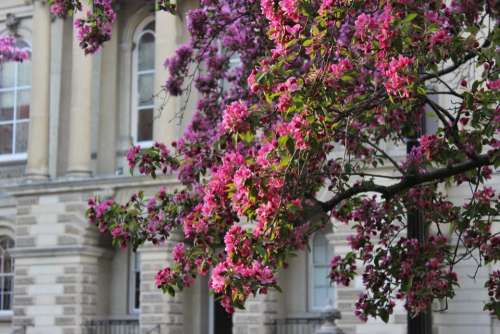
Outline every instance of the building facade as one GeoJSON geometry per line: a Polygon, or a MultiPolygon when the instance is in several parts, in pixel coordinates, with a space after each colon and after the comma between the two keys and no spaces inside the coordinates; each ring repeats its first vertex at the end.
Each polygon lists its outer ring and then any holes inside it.
{"type": "MultiPolygon", "coordinates": [[[[362,286],[360,279],[348,287],[332,287],[326,279],[330,257],[348,251],[346,237],[352,232],[349,226],[336,226],[314,236],[311,241],[311,252],[301,252],[279,276],[284,293],[273,292],[249,301],[245,310],[228,317],[208,293],[207,279],[199,279],[193,287],[172,298],[165,295],[153,285],[155,273],[170,261],[170,243],[158,248],[147,244],[136,252],[112,248],[110,239],[88,224],[84,216],[89,196],[112,196],[122,202],[139,189],[151,194],[162,184],[172,190],[179,186],[173,178],[152,179],[128,175],[125,154],[131,144],[148,145],[155,141],[170,142],[180,136],[189,119],[189,108],[182,122],[171,121],[182,103],[157,94],[166,77],[163,61],[187,38],[185,12],[198,4],[195,0],[178,1],[178,16],[152,10],[151,1],[121,0],[112,40],[94,57],[85,56],[75,41],[72,18],[58,19],[51,18],[46,0],[1,0],[0,5],[0,33],[16,35],[20,47],[30,50],[32,58],[24,63],[6,63],[0,69],[0,334],[123,334],[233,334],[311,333],[325,307],[332,304],[343,313],[338,323],[345,333],[360,334],[406,333],[406,314],[400,305],[388,324],[372,320],[363,324],[353,316],[354,304],[362,286]]],[[[477,281],[464,279],[455,299],[449,303],[447,311],[434,313],[434,327],[437,334],[500,334],[500,327],[482,308],[487,295],[482,283],[491,268],[480,268],[477,281]]],[[[465,196],[461,188],[446,189],[452,199],[459,201],[465,196]]],[[[475,263],[464,263],[459,269],[459,273],[474,273],[475,263]]],[[[402,157],[405,151],[395,148],[394,157],[402,157]]],[[[493,185],[497,188],[500,179],[496,173],[493,185]]]]}

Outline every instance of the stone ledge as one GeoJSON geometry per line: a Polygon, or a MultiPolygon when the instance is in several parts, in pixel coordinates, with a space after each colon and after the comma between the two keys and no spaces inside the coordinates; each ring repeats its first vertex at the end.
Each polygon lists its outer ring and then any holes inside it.
{"type": "Polygon", "coordinates": [[[3,191],[14,197],[34,196],[62,193],[70,193],[86,191],[110,191],[129,188],[162,185],[175,187],[181,185],[179,181],[173,176],[159,177],[153,179],[147,176],[109,176],[107,177],[97,177],[75,178],[66,177],[41,181],[30,181],[26,180],[12,184],[5,185],[3,191]]]}
{"type": "Polygon", "coordinates": [[[112,258],[114,254],[112,250],[101,248],[96,247],[80,246],[62,246],[58,247],[42,248],[36,247],[16,248],[9,250],[9,253],[13,255],[15,259],[16,258],[46,257],[50,257],[59,256],[57,257],[80,255],[96,257],[112,258]]]}

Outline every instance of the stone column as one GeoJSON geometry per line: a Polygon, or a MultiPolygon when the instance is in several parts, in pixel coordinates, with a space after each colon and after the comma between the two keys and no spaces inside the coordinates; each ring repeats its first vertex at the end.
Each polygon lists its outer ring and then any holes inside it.
{"type": "Polygon", "coordinates": [[[140,320],[141,334],[151,333],[166,334],[184,334],[184,293],[178,292],[174,298],[164,293],[155,286],[155,277],[158,271],[169,265],[173,261],[171,253],[175,244],[175,240],[168,240],[165,246],[158,247],[148,244],[139,249],[141,268],[141,294],[140,301],[141,305],[140,320]]]}
{"type": "MultiPolygon", "coordinates": [[[[255,333],[262,334],[273,334],[275,331],[275,322],[278,317],[279,299],[279,292],[272,289],[270,289],[267,295],[257,295],[254,299],[251,295],[246,302],[244,310],[237,310],[233,315],[233,333],[240,334],[251,334],[255,333]]],[[[289,291],[285,293],[294,293],[289,291]]]]}
{"type": "MultiPolygon", "coordinates": [[[[92,55],[85,55],[79,44],[77,36],[78,30],[73,27],[73,44],[72,67],[72,82],[69,130],[69,141],[68,164],[66,175],[76,177],[85,177],[91,175],[91,109],[92,87],[92,55]]],[[[89,8],[82,8],[82,11],[76,14],[74,20],[81,18],[82,12],[86,12],[89,8]]],[[[82,2],[83,7],[87,6],[86,2],[82,2]]]]}
{"type": "Polygon", "coordinates": [[[38,179],[47,179],[49,175],[49,124],[50,98],[50,70],[51,54],[50,50],[51,40],[51,22],[48,2],[44,0],[34,0],[33,25],[32,48],[32,97],[30,109],[30,116],[31,120],[28,149],[28,159],[26,171],[27,178],[38,179]]]}
{"type": "MultiPolygon", "coordinates": [[[[179,33],[179,27],[183,26],[178,16],[164,11],[157,11],[155,19],[156,38],[155,49],[155,93],[162,91],[168,74],[164,66],[165,59],[174,53],[178,45],[177,41],[179,33]]],[[[154,122],[153,136],[154,140],[162,143],[169,144],[178,139],[180,132],[178,121],[175,117],[179,110],[178,98],[171,96],[166,96],[163,92],[155,97],[155,112],[157,117],[154,122]]]]}
{"type": "Polygon", "coordinates": [[[117,21],[113,26],[114,33],[111,39],[103,45],[101,61],[101,72],[100,81],[102,86],[100,96],[99,121],[99,129],[97,149],[97,174],[114,174],[116,163],[116,143],[117,103],[118,67],[117,63],[118,55],[117,21]]]}

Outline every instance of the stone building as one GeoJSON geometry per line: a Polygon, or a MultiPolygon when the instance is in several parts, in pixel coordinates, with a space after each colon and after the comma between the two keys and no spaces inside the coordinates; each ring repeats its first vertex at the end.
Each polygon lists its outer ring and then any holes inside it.
{"type": "MultiPolygon", "coordinates": [[[[164,101],[161,96],[151,98],[160,88],[166,76],[162,61],[186,38],[185,11],[197,5],[195,0],[178,1],[179,14],[155,13],[140,0],[121,0],[114,36],[95,57],[86,57],[74,41],[72,19],[52,19],[45,0],[0,0],[0,34],[15,34],[20,46],[31,50],[31,60],[21,64],[9,63],[2,65],[0,73],[0,334],[102,334],[175,334],[225,334],[310,333],[323,307],[332,304],[343,313],[339,326],[347,333],[361,334],[405,333],[406,314],[400,306],[387,326],[378,321],[360,322],[353,316],[354,301],[361,290],[360,280],[348,288],[331,287],[326,279],[329,257],[348,251],[345,237],[351,232],[348,226],[315,235],[311,242],[311,252],[300,254],[280,276],[283,295],[275,292],[248,302],[247,309],[228,317],[209,295],[206,280],[198,280],[194,287],[173,298],[164,295],[154,287],[154,274],[169,261],[169,245],[162,247],[145,246],[136,253],[113,248],[109,239],[87,223],[84,217],[87,198],[92,195],[113,196],[123,202],[139,188],[151,193],[161,185],[173,188],[177,186],[174,179],[152,179],[129,176],[123,155],[132,143],[150,144],[154,141],[170,142],[179,136],[189,117],[180,124],[170,121],[180,103],[174,99],[168,100],[161,115],[155,111],[164,101]]],[[[482,308],[486,293],[480,281],[464,280],[456,298],[445,312],[434,314],[434,326],[438,334],[499,334],[500,329],[482,308]]],[[[449,189],[450,196],[459,200],[463,195],[461,189],[449,189]]],[[[474,265],[465,263],[459,271],[473,272],[474,265]]],[[[480,268],[478,278],[484,278],[490,268],[480,268]]],[[[395,148],[394,157],[401,157],[404,152],[395,148]]]]}

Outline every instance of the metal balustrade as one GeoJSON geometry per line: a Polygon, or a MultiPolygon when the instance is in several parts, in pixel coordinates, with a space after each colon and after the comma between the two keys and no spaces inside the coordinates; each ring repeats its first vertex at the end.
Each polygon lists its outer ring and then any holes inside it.
{"type": "Polygon", "coordinates": [[[87,322],[84,327],[83,334],[140,334],[139,321],[134,319],[108,319],[106,320],[92,320],[87,322]]]}
{"type": "Polygon", "coordinates": [[[275,334],[314,334],[315,330],[321,325],[321,317],[292,317],[290,318],[276,320],[275,334]]]}

